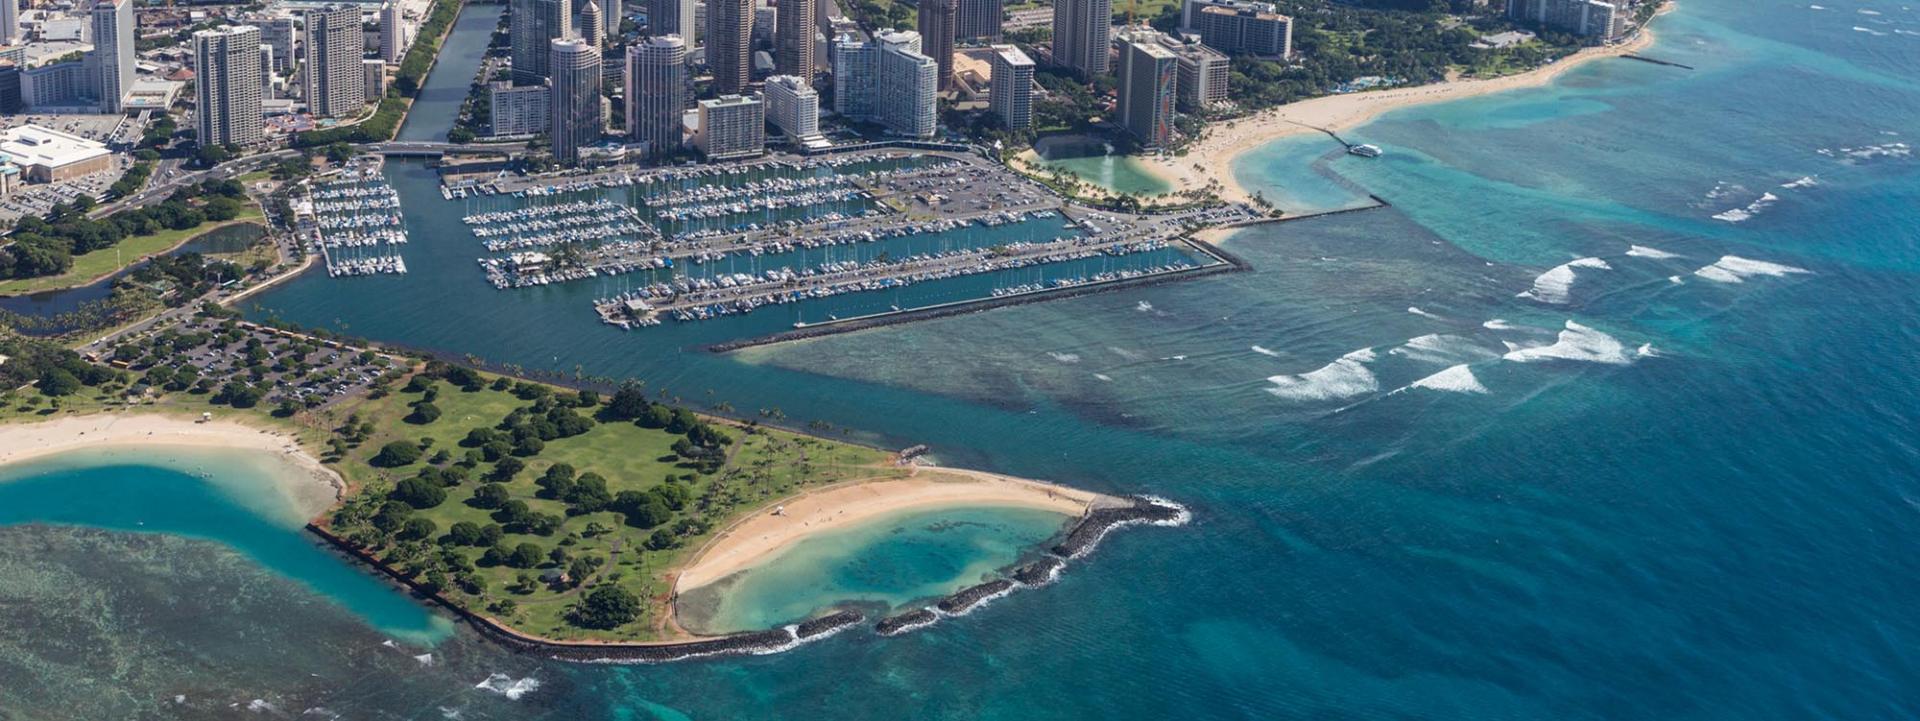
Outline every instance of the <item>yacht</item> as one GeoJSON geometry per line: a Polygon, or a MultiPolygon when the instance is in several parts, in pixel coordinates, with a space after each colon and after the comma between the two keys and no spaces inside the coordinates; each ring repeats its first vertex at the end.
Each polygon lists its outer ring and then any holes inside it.
{"type": "Polygon", "coordinates": [[[1353,155],[1369,158],[1375,158],[1380,157],[1383,153],[1382,149],[1377,146],[1370,144],[1349,145],[1348,152],[1353,155]]]}

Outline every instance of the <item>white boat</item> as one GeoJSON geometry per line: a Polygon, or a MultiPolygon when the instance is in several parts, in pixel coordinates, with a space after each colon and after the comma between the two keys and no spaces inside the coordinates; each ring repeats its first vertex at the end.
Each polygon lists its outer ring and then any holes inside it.
{"type": "Polygon", "coordinates": [[[1379,157],[1383,154],[1383,150],[1377,146],[1369,144],[1349,145],[1348,152],[1353,155],[1370,158],[1375,158],[1379,157]]]}

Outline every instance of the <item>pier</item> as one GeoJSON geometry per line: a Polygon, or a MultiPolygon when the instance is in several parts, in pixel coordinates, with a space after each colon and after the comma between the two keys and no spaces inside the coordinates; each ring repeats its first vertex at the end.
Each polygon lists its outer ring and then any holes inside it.
{"type": "Polygon", "coordinates": [[[406,273],[406,265],[397,248],[408,242],[397,194],[381,175],[382,162],[377,155],[369,159],[358,160],[339,172],[307,182],[303,192],[292,206],[294,224],[311,251],[320,255],[330,276],[335,277],[406,273]]]}

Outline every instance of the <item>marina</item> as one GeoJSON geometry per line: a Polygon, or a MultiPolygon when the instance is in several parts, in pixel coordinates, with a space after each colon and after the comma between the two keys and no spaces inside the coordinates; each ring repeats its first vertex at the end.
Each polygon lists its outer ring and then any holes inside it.
{"type": "Polygon", "coordinates": [[[382,175],[383,164],[377,155],[351,163],[341,170],[306,183],[303,191],[291,204],[295,226],[310,251],[322,255],[329,277],[343,277],[407,273],[407,268],[398,248],[408,242],[397,193],[382,175]]]}

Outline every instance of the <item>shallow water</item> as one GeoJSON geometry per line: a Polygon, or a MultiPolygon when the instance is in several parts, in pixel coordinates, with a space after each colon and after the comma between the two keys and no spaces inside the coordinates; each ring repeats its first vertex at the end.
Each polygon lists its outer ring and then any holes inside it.
{"type": "MultiPolygon", "coordinates": [[[[618,333],[581,318],[570,289],[496,294],[471,273],[442,285],[306,279],[263,299],[260,312],[547,369],[643,378],[689,400],[781,409],[795,424],[820,419],[882,443],[930,442],[944,461],[1116,491],[1154,491],[1192,506],[1191,527],[1121,532],[1047,590],[1015,594],[963,619],[890,640],[851,631],[783,655],[642,668],[553,667],[447,640],[484,663],[359,678],[362,717],[433,717],[449,701],[472,703],[462,718],[1217,719],[1907,719],[1920,701],[1920,619],[1906,609],[1920,592],[1920,380],[1920,160],[1900,147],[1920,136],[1920,47],[1915,13],[1887,3],[1830,5],[1688,0],[1662,23],[1653,56],[1698,67],[1695,71],[1610,60],[1568,73],[1550,87],[1392,114],[1354,133],[1387,149],[1385,158],[1324,166],[1395,207],[1249,230],[1228,242],[1256,271],[983,313],[718,357],[686,349],[706,339],[754,331],[756,321],[618,333]],[[1553,267],[1597,257],[1610,268],[1575,268],[1562,303],[1523,298],[1553,267]],[[1753,266],[1725,256],[1806,269],[1806,273],[1726,275],[1753,266]],[[531,677],[539,685],[508,703],[500,691],[531,677]]],[[[259,630],[261,647],[222,647],[197,672],[243,705],[257,690],[248,671],[302,637],[327,639],[272,686],[284,708],[321,691],[296,679],[388,651],[328,619],[244,606],[230,620],[259,630]]],[[[150,698],[183,683],[168,670],[122,680],[96,668],[74,676],[150,698]]],[[[127,651],[188,646],[196,630],[115,631],[127,651]]],[[[160,578],[127,603],[164,607],[201,586],[160,578]]],[[[467,244],[449,257],[470,266],[473,239],[419,225],[415,244],[467,244]]],[[[9,658],[57,657],[60,646],[34,638],[9,658]]],[[[405,170],[402,197],[439,196],[405,170]]]]}
{"type": "Polygon", "coordinates": [[[1069,519],[1057,513],[1013,508],[954,508],[887,515],[829,533],[810,536],[760,563],[710,586],[683,592],[678,604],[681,625],[700,633],[720,633],[771,628],[801,620],[830,605],[854,602],[879,614],[889,614],[916,601],[925,602],[991,578],[995,571],[1012,565],[1060,530],[1069,519]]]}

